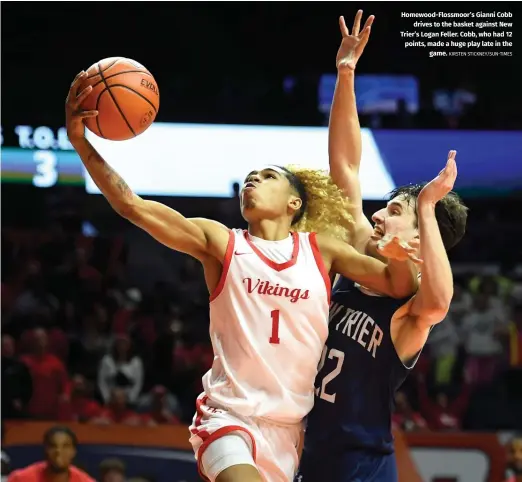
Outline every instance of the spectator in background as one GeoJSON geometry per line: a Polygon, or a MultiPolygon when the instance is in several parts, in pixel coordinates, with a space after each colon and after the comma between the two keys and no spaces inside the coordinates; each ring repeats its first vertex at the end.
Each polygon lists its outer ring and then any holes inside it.
{"type": "Polygon", "coordinates": [[[63,402],[60,408],[60,420],[65,421],[86,422],[100,415],[101,411],[101,407],[91,396],[93,390],[89,390],[88,385],[85,379],[82,375],[77,374],[72,378],[70,400],[63,402]]]}
{"type": "Polygon", "coordinates": [[[513,288],[513,281],[504,274],[510,269],[503,265],[500,274],[493,276],[476,276],[471,279],[469,283],[469,290],[474,294],[482,291],[498,297],[502,300],[506,300],[510,295],[513,288]]]}
{"type": "Polygon", "coordinates": [[[77,352],[73,356],[72,364],[77,371],[83,374],[90,380],[96,380],[99,362],[108,351],[111,345],[109,336],[102,331],[104,324],[103,316],[107,316],[106,312],[101,308],[96,309],[93,306],[85,311],[82,317],[82,330],[78,340],[77,352]]]}
{"type": "Polygon", "coordinates": [[[452,320],[457,328],[461,326],[462,318],[472,309],[473,303],[473,298],[470,293],[465,290],[461,284],[455,282],[454,287],[454,293],[448,313],[449,316],[452,320]]]}
{"type": "Polygon", "coordinates": [[[452,318],[449,314],[444,321],[435,325],[428,339],[428,344],[433,365],[435,384],[440,385],[449,384],[452,380],[453,370],[456,364],[460,341],[459,335],[452,318]]]}
{"type": "Polygon", "coordinates": [[[434,402],[429,396],[425,381],[424,376],[418,376],[418,392],[421,411],[430,429],[436,431],[456,431],[460,429],[462,425],[462,420],[469,403],[470,389],[469,385],[465,383],[459,394],[451,401],[449,394],[449,389],[438,388],[434,402]]]}
{"type": "Polygon", "coordinates": [[[496,311],[499,318],[505,318],[507,315],[507,292],[504,297],[500,295],[500,287],[498,279],[488,276],[483,278],[478,286],[476,294],[481,295],[489,300],[489,303],[492,309],[496,311]]]}
{"type": "Polygon", "coordinates": [[[116,458],[112,459],[106,459],[101,462],[99,468],[100,477],[99,482],[125,482],[126,468],[124,462],[119,459],[116,458]]]}
{"type": "Polygon", "coordinates": [[[101,283],[102,277],[99,271],[90,264],[90,256],[86,249],[82,247],[78,247],[76,250],[75,255],[76,274],[81,281],[85,283],[85,286],[92,288],[99,285],[97,283],[101,283]]]}
{"type": "Polygon", "coordinates": [[[152,422],[156,424],[176,424],[180,423],[178,416],[180,408],[177,399],[171,394],[170,394],[164,386],[156,385],[148,394],[144,394],[140,399],[139,406],[139,411],[142,413],[147,413],[150,417],[152,422]]]}
{"type": "Polygon", "coordinates": [[[76,455],[77,446],[78,442],[75,434],[67,427],[56,426],[49,429],[44,435],[44,439],[45,461],[33,464],[25,468],[13,472],[8,479],[9,482],[63,482],[64,480],[68,482],[95,482],[92,478],[72,464],[73,460],[76,455]]]}
{"type": "Polygon", "coordinates": [[[474,300],[473,308],[471,312],[464,316],[462,323],[462,331],[465,342],[465,347],[468,357],[466,370],[472,383],[482,384],[490,382],[494,377],[502,351],[502,346],[499,337],[507,324],[507,320],[500,318],[500,310],[496,307],[492,306],[490,298],[481,294],[476,294],[474,300]]]}
{"type": "Polygon", "coordinates": [[[132,404],[136,403],[142,389],[143,383],[143,364],[141,358],[133,353],[130,338],[126,335],[118,333],[115,337],[111,352],[103,357],[100,363],[98,373],[98,386],[104,401],[107,403],[111,397],[112,388],[118,387],[124,389],[128,402],[132,404]]]}
{"type": "Polygon", "coordinates": [[[12,316],[15,318],[20,318],[32,316],[38,316],[48,320],[52,319],[59,307],[58,300],[53,296],[47,292],[44,279],[41,271],[41,267],[38,261],[34,260],[28,263],[28,276],[25,283],[26,288],[15,301],[12,310],[12,316]]]}
{"type": "Polygon", "coordinates": [[[59,406],[68,399],[67,391],[68,385],[68,378],[66,369],[63,363],[54,355],[48,352],[48,339],[47,332],[40,328],[33,331],[32,344],[32,354],[24,355],[21,359],[27,366],[31,374],[33,389],[32,396],[28,408],[29,415],[33,418],[44,420],[57,420],[59,416],[59,406]]]}
{"type": "Polygon", "coordinates": [[[11,419],[24,418],[27,414],[27,406],[32,396],[32,379],[28,367],[23,363],[17,359],[15,352],[15,343],[13,338],[9,335],[3,333],[2,338],[1,367],[2,379],[2,405],[2,418],[11,419]]]}
{"type": "Polygon", "coordinates": [[[395,399],[395,411],[392,417],[392,425],[394,429],[398,429],[409,432],[423,430],[427,429],[427,424],[423,417],[419,413],[414,411],[406,395],[403,391],[400,390],[396,392],[395,399]]]}
{"type": "Polygon", "coordinates": [[[111,390],[111,397],[108,404],[101,411],[98,416],[92,419],[90,422],[98,425],[123,424],[135,426],[142,425],[150,419],[146,416],[141,416],[137,413],[129,408],[127,400],[127,395],[125,390],[121,388],[116,387],[111,390]]]}
{"type": "Polygon", "coordinates": [[[504,482],[522,482],[522,434],[517,434],[506,444],[507,460],[507,464],[506,477],[504,482]]]}
{"type": "Polygon", "coordinates": [[[509,362],[509,366],[515,369],[522,370],[522,304],[519,304],[513,307],[512,321],[508,326],[506,331],[507,333],[507,350],[509,362]]]}

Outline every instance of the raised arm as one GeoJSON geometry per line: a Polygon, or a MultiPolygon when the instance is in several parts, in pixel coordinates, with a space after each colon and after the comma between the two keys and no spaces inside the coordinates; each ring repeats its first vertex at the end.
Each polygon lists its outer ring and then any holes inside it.
{"type": "Polygon", "coordinates": [[[392,259],[386,264],[379,260],[359,253],[354,247],[338,240],[325,236],[317,235],[317,241],[327,269],[336,274],[342,275],[380,294],[399,299],[410,296],[417,290],[417,270],[414,264],[408,260],[418,261],[414,254],[416,250],[405,243],[396,242],[395,239],[390,239],[389,243],[395,243],[395,250],[387,250],[393,253],[396,259],[392,259]]]}
{"type": "Polygon", "coordinates": [[[360,243],[366,241],[372,228],[370,223],[363,213],[361,189],[359,175],[362,148],[361,133],[357,110],[354,83],[355,67],[367,43],[374,17],[370,15],[360,33],[360,24],[362,16],[362,10],[358,10],[350,36],[343,17],[339,18],[342,40],[337,56],[336,61],[338,72],[330,116],[329,131],[329,156],[330,170],[333,181],[342,189],[351,202],[351,213],[355,222],[355,228],[353,244],[358,249],[360,243]]]}
{"type": "Polygon", "coordinates": [[[442,198],[452,190],[457,176],[457,169],[455,159],[456,151],[450,151],[446,165],[436,178],[426,185],[419,195],[417,202],[417,209],[419,228],[420,247],[423,263],[421,270],[421,280],[418,291],[409,304],[409,315],[414,318],[421,327],[427,327],[442,321],[447,314],[453,294],[453,280],[451,267],[441,235],[435,213],[435,206],[442,198]]]}
{"type": "Polygon", "coordinates": [[[210,255],[222,260],[228,237],[228,233],[225,227],[220,224],[210,220],[198,219],[189,220],[176,211],[158,202],[145,200],[133,193],[127,184],[117,173],[102,157],[85,137],[83,118],[97,116],[97,111],[82,111],[80,107],[81,103],[93,90],[90,86],[79,93],[80,84],[85,78],[87,74],[83,71],[75,78],[66,101],[66,123],[69,140],[79,155],[87,170],[102,193],[116,212],[147,232],[158,241],[175,250],[189,254],[200,260],[210,255]]]}

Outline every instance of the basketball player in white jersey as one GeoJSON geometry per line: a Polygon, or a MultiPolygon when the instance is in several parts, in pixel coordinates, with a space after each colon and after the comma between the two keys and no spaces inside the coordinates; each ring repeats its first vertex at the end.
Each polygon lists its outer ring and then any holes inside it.
{"type": "MultiPolygon", "coordinates": [[[[312,408],[314,379],[327,333],[330,286],[329,271],[339,273],[390,296],[401,297],[411,294],[417,285],[414,273],[404,261],[414,249],[399,243],[387,245],[387,253],[398,260],[387,264],[359,253],[344,241],[327,235],[308,232],[291,232],[291,226],[308,231],[315,229],[345,238],[342,234],[342,219],[347,220],[345,199],[341,191],[321,172],[305,169],[293,171],[273,165],[247,175],[241,194],[241,212],[250,225],[248,231],[231,230],[219,223],[205,219],[188,219],[167,206],[137,197],[85,138],[82,119],[97,113],[80,111],[79,106],[91,89],[78,93],[79,85],[86,75],[81,73],[73,83],[66,104],[66,121],[68,137],[95,182],[115,211],[170,248],[190,255],[202,262],[210,297],[210,331],[215,357],[212,369],[205,375],[203,381],[205,392],[197,399],[197,410],[190,432],[201,475],[207,480],[222,482],[282,482],[291,480],[297,467],[297,449],[302,419],[312,408]]],[[[381,341],[364,326],[361,330],[361,338],[371,352],[381,341]]]]}

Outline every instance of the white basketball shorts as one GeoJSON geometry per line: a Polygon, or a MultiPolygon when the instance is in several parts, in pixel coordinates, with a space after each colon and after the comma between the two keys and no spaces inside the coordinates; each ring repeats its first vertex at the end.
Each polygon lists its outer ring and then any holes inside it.
{"type": "Polygon", "coordinates": [[[190,430],[191,435],[190,439],[198,465],[198,470],[202,478],[207,481],[214,482],[219,473],[234,465],[246,464],[255,466],[265,482],[292,482],[298,465],[297,449],[299,444],[301,424],[286,426],[278,425],[256,419],[247,418],[234,413],[210,400],[206,395],[202,394],[198,398],[196,404],[196,412],[190,430]]]}

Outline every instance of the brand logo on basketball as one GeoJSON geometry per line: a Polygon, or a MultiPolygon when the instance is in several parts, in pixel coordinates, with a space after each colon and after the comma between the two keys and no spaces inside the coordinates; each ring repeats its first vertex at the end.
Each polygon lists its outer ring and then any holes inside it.
{"type": "Polygon", "coordinates": [[[152,91],[157,95],[159,96],[159,93],[154,83],[144,78],[142,78],[141,83],[142,86],[152,91]]]}
{"type": "Polygon", "coordinates": [[[261,295],[278,296],[289,298],[291,303],[295,303],[300,299],[309,299],[309,290],[304,290],[296,288],[292,289],[286,287],[282,287],[278,284],[274,285],[267,281],[262,281],[258,278],[255,282],[250,278],[246,278],[242,280],[246,286],[249,294],[256,292],[261,295]]]}
{"type": "Polygon", "coordinates": [[[149,123],[153,120],[154,116],[154,114],[152,111],[148,111],[142,118],[140,122],[140,125],[143,126],[149,123]]]}

